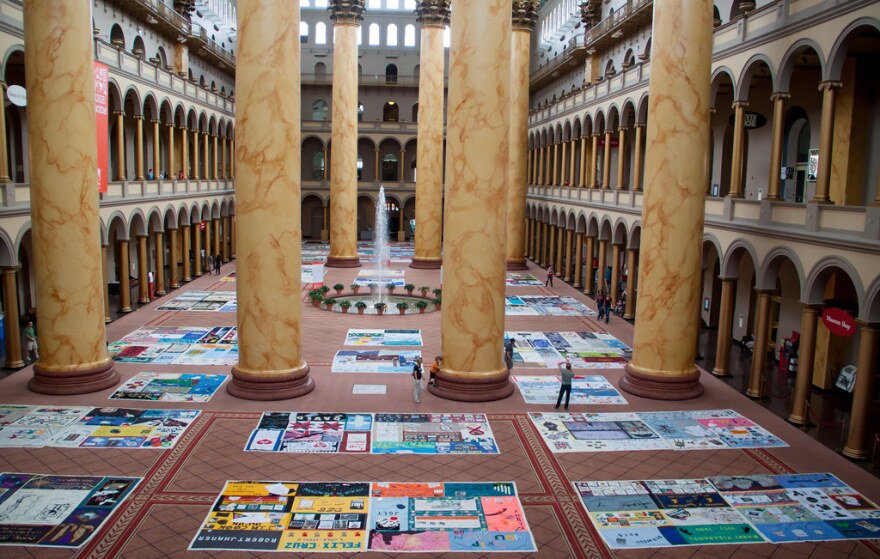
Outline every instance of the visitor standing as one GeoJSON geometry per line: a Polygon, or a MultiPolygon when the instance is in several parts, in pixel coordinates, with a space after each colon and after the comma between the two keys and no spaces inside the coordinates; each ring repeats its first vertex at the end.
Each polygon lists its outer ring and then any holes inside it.
{"type": "Polygon", "coordinates": [[[442,356],[436,356],[434,361],[430,368],[429,383],[427,383],[431,386],[435,386],[436,376],[442,366],[442,356]]]}
{"type": "Polygon", "coordinates": [[[610,317],[612,305],[612,300],[609,294],[605,299],[604,304],[604,310],[605,320],[608,324],[610,317]]]}
{"type": "Polygon", "coordinates": [[[29,363],[39,360],[37,340],[34,326],[32,321],[28,321],[24,330],[24,334],[26,343],[26,361],[29,363]]]}
{"type": "Polygon", "coordinates": [[[603,291],[599,291],[596,298],[598,314],[598,320],[601,321],[604,316],[605,312],[605,299],[606,297],[603,291]]]}
{"type": "Polygon", "coordinates": [[[221,267],[222,263],[221,259],[219,255],[217,255],[214,259],[214,273],[219,276],[221,272],[221,267]]]}
{"type": "Polygon", "coordinates": [[[550,264],[547,270],[546,280],[545,282],[545,286],[553,287],[553,281],[554,271],[553,266],[554,265],[550,264]]]}
{"type": "Polygon", "coordinates": [[[213,272],[214,268],[214,258],[212,254],[208,254],[207,256],[206,265],[205,269],[206,273],[210,274],[213,272]]]}
{"type": "Polygon", "coordinates": [[[556,404],[554,408],[558,410],[564,393],[565,396],[565,410],[568,410],[572,386],[573,373],[570,361],[566,359],[557,363],[561,377],[561,385],[556,404]]]}
{"type": "Polygon", "coordinates": [[[511,338],[505,343],[504,354],[504,361],[507,369],[508,375],[512,371],[513,363],[514,349],[516,345],[515,338],[511,338]]]}
{"type": "Polygon", "coordinates": [[[413,380],[413,395],[415,403],[420,403],[420,397],[422,390],[422,357],[415,358],[412,374],[413,380]]]}

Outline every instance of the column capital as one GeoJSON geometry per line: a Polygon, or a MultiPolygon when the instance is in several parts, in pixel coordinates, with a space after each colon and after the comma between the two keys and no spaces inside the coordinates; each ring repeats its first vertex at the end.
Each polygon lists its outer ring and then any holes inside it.
{"type": "Polygon", "coordinates": [[[723,277],[719,276],[719,280],[723,283],[729,283],[734,284],[738,281],[739,277],[723,277]]]}
{"type": "Polygon", "coordinates": [[[166,227],[166,229],[165,230],[170,232],[171,231],[176,231],[179,229],[176,227],[166,227]]]}
{"type": "Polygon", "coordinates": [[[0,271],[5,274],[8,274],[15,273],[22,268],[20,264],[13,264],[15,265],[10,265],[0,266],[0,271]]]}
{"type": "Polygon", "coordinates": [[[625,126],[619,126],[618,128],[618,132],[622,131],[626,131],[628,128],[625,126]]]}
{"type": "Polygon", "coordinates": [[[734,101],[732,104],[732,109],[736,110],[734,109],[742,108],[744,109],[749,107],[749,105],[748,101],[734,101]]]}
{"type": "Polygon", "coordinates": [[[538,2],[534,0],[513,0],[512,5],[512,29],[515,31],[523,31],[530,32],[534,29],[537,19],[538,2]]]}
{"type": "Polygon", "coordinates": [[[334,25],[358,25],[363,19],[363,14],[365,10],[365,0],[330,0],[328,10],[330,13],[330,18],[334,25]]]}
{"type": "Polygon", "coordinates": [[[880,331],[880,323],[867,321],[862,319],[856,318],[855,323],[864,331],[875,333],[880,331]]]}
{"type": "Polygon", "coordinates": [[[790,94],[787,92],[773,92],[770,97],[771,102],[775,102],[778,100],[786,100],[790,98],[790,94]]]}
{"type": "Polygon", "coordinates": [[[188,131],[188,128],[186,124],[184,124],[179,127],[181,131],[188,131]]]}
{"type": "Polygon", "coordinates": [[[802,311],[805,312],[819,313],[822,309],[824,305],[801,302],[802,311]]]}
{"type": "Polygon", "coordinates": [[[819,91],[834,90],[840,89],[842,86],[842,82],[838,81],[824,81],[819,83],[818,89],[819,91]]]}
{"type": "Polygon", "coordinates": [[[160,120],[158,119],[151,119],[150,122],[154,124],[159,124],[160,122],[160,120]]]}
{"type": "Polygon", "coordinates": [[[170,123],[165,123],[165,125],[169,128],[174,128],[175,126],[176,125],[172,122],[170,123]]]}
{"type": "Polygon", "coordinates": [[[646,127],[646,123],[638,122],[636,124],[635,122],[634,128],[644,128],[646,127]]]}
{"type": "Polygon", "coordinates": [[[125,115],[124,111],[120,110],[114,110],[113,113],[114,115],[119,116],[125,116],[125,115]]]}
{"type": "Polygon", "coordinates": [[[143,115],[137,114],[136,114],[132,117],[136,120],[143,120],[145,119],[143,115]]]}
{"type": "Polygon", "coordinates": [[[435,27],[444,28],[450,24],[450,0],[421,0],[417,2],[417,6],[414,11],[418,23],[422,28],[429,27],[435,27]]]}
{"type": "Polygon", "coordinates": [[[136,235],[137,239],[146,239],[150,236],[147,234],[138,234],[136,235]]]}

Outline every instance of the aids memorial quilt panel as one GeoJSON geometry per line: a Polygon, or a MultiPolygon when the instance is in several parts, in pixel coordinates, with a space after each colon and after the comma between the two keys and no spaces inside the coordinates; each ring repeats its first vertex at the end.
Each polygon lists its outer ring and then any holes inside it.
{"type": "Polygon", "coordinates": [[[238,362],[237,327],[163,327],[142,327],[108,346],[109,355],[116,361],[138,363],[189,365],[234,365],[238,362]]]}
{"type": "MultiPolygon", "coordinates": [[[[573,380],[570,400],[571,404],[627,404],[626,400],[620,393],[605,377],[596,375],[586,376],[576,375],[573,380]]],[[[513,375],[513,379],[527,404],[555,404],[561,385],[561,380],[559,376],[529,376],[513,375]]]]}
{"type": "Polygon", "coordinates": [[[422,356],[419,350],[395,350],[340,350],[335,354],[331,369],[332,373],[388,373],[411,374],[415,358],[422,356]]]}
{"type": "Polygon", "coordinates": [[[531,274],[527,273],[518,273],[506,272],[506,286],[540,286],[544,285],[543,282],[531,274]]]}
{"type": "Polygon", "coordinates": [[[280,412],[264,412],[258,426],[252,433],[245,448],[248,451],[305,453],[369,453],[373,420],[372,414],[280,412]]]}
{"type": "Polygon", "coordinates": [[[499,450],[486,415],[469,413],[457,414],[426,413],[421,414],[377,413],[374,420],[372,449],[374,454],[498,454],[499,450]]]}
{"type": "Polygon", "coordinates": [[[228,379],[228,375],[219,375],[175,373],[141,372],[122,384],[109,398],[114,399],[144,400],[174,402],[208,402],[223,383],[228,379]]]}
{"type": "Polygon", "coordinates": [[[423,346],[420,330],[390,329],[349,329],[347,333],[344,345],[349,346],[423,346]]]}

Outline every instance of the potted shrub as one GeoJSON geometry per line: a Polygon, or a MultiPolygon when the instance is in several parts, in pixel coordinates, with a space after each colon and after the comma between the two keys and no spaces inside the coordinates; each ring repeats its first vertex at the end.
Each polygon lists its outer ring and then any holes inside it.
{"type": "Polygon", "coordinates": [[[333,286],[333,288],[336,292],[337,296],[341,294],[344,288],[344,284],[338,283],[333,286]]]}
{"type": "Polygon", "coordinates": [[[377,302],[373,305],[379,315],[383,315],[385,309],[387,305],[385,303],[381,302],[377,302]]]}
{"type": "Polygon", "coordinates": [[[427,297],[427,293],[429,292],[430,288],[429,286],[422,286],[418,288],[418,289],[422,297],[427,297]]]}
{"type": "Polygon", "coordinates": [[[350,286],[354,294],[356,295],[359,293],[360,285],[352,283],[350,286]]]}
{"type": "Polygon", "coordinates": [[[366,302],[361,301],[357,301],[355,304],[356,309],[358,310],[358,314],[362,315],[367,306],[366,302]]]}
{"type": "Polygon", "coordinates": [[[369,283],[368,286],[369,289],[371,294],[374,294],[378,286],[376,283],[369,283]]]}
{"type": "Polygon", "coordinates": [[[394,293],[396,286],[393,282],[390,282],[386,284],[386,286],[387,292],[390,294],[394,293]]]}
{"type": "Polygon", "coordinates": [[[428,305],[428,302],[424,300],[420,300],[415,303],[416,308],[418,309],[420,314],[426,313],[425,312],[428,305]]]}
{"type": "Polygon", "coordinates": [[[326,296],[330,289],[328,286],[324,285],[317,289],[320,291],[323,296],[326,296]]]}
{"type": "Polygon", "coordinates": [[[437,297],[432,301],[435,306],[436,309],[439,310],[441,309],[441,302],[442,302],[440,297],[437,297]]]}
{"type": "Polygon", "coordinates": [[[409,307],[409,303],[402,301],[396,304],[396,306],[399,311],[401,315],[404,315],[406,311],[409,307]]]}
{"type": "Polygon", "coordinates": [[[322,292],[318,289],[313,289],[315,290],[310,291],[308,297],[309,299],[315,307],[319,307],[321,302],[324,297],[322,292]]]}
{"type": "Polygon", "coordinates": [[[404,287],[408,295],[412,295],[415,288],[415,285],[410,283],[406,283],[404,287]]]}
{"type": "Polygon", "coordinates": [[[339,302],[339,305],[343,313],[347,313],[352,303],[348,300],[343,300],[339,302]]]}
{"type": "Polygon", "coordinates": [[[323,303],[326,307],[327,310],[332,310],[332,309],[335,304],[335,299],[331,298],[330,298],[323,300],[323,303]]]}
{"type": "Polygon", "coordinates": [[[438,288],[436,288],[432,290],[433,295],[434,293],[435,298],[440,298],[442,294],[442,289],[438,288]]]}

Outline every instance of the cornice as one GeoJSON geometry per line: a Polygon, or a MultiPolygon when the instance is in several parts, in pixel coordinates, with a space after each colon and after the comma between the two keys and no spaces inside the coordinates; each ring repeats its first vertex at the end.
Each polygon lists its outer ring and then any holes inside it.
{"type": "Polygon", "coordinates": [[[444,28],[449,25],[450,19],[450,10],[451,0],[419,0],[414,11],[418,24],[422,27],[440,27],[444,28]]]}

